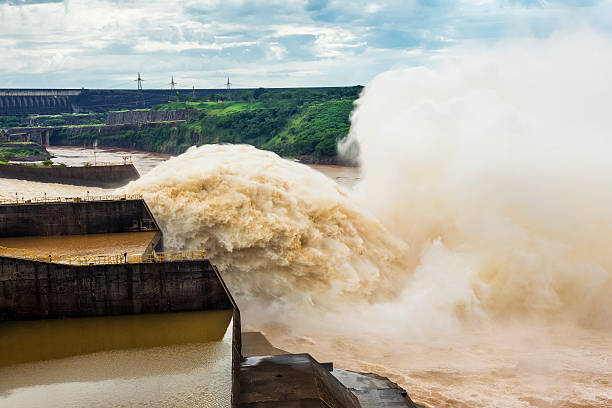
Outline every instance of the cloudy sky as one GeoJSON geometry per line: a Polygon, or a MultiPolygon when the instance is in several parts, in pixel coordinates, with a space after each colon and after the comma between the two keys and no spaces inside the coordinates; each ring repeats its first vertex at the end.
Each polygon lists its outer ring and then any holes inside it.
{"type": "Polygon", "coordinates": [[[0,87],[130,88],[136,86],[132,80],[140,70],[148,88],[166,88],[172,74],[181,88],[222,88],[228,74],[235,87],[331,86],[365,84],[378,73],[394,68],[435,63],[436,59],[454,50],[484,44],[490,45],[507,38],[541,37],[576,26],[585,26],[608,35],[612,18],[612,0],[292,0],[202,0],[164,1],[76,0],[54,1],[0,0],[0,87]]]}

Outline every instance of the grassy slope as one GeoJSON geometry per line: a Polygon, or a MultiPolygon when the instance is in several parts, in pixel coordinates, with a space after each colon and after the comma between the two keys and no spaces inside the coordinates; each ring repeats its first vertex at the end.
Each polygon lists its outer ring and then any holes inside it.
{"type": "Polygon", "coordinates": [[[6,142],[0,144],[0,161],[5,162],[9,160],[29,160],[36,159],[34,160],[46,159],[52,157],[45,148],[37,144],[25,142],[21,143],[10,143],[6,142]]]}

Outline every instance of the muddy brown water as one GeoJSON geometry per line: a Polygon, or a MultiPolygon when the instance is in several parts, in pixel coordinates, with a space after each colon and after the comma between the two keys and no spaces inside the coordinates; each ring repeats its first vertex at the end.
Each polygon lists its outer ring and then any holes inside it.
{"type": "Polygon", "coordinates": [[[0,326],[0,407],[192,407],[196,406],[217,408],[229,406],[231,391],[231,352],[232,346],[231,311],[193,312],[13,322],[3,322],[0,326]]]}
{"type": "MultiPolygon", "coordinates": [[[[290,329],[269,327],[265,332],[273,346],[292,352],[309,352],[321,361],[334,361],[337,367],[386,375],[406,388],[414,400],[432,407],[515,407],[519,408],[588,407],[612,407],[612,332],[561,328],[496,331],[466,331],[433,339],[369,332],[365,326],[363,335],[349,337],[332,333],[292,333],[290,329]]],[[[197,388],[187,388],[199,382],[207,363],[209,346],[182,344],[144,349],[113,350],[40,362],[13,365],[10,371],[0,369],[0,406],[62,406],[61,397],[74,394],[84,402],[89,394],[102,406],[174,406],[196,406],[198,399],[197,388]],[[133,376],[131,369],[139,365],[152,375],[133,376]],[[128,398],[132,387],[141,388],[144,392],[136,399],[128,398]],[[55,383],[56,372],[68,380],[55,383]]],[[[109,194],[110,190],[12,180],[0,179],[0,198],[14,198],[16,193],[27,198],[44,194],[62,196],[109,194]]],[[[142,175],[167,158],[162,155],[99,148],[95,158],[101,161],[120,161],[124,155],[129,154],[142,175]]],[[[360,180],[360,169],[331,166],[311,165],[345,187],[353,188],[360,180]]],[[[93,159],[92,149],[51,147],[57,161],[75,165],[93,159]]],[[[242,320],[246,329],[261,330],[261,327],[249,327],[249,322],[242,320]]]]}
{"type": "Polygon", "coordinates": [[[127,253],[129,255],[142,255],[157,232],[134,232],[103,234],[72,235],[60,236],[32,236],[20,237],[0,238],[0,246],[11,248],[23,249],[56,255],[84,256],[97,255],[110,255],[127,253]]]}

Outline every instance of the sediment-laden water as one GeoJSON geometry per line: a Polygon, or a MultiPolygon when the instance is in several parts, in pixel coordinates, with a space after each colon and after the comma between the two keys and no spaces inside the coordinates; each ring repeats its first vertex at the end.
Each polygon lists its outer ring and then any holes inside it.
{"type": "Polygon", "coordinates": [[[465,252],[451,253],[444,247],[443,230],[438,230],[418,260],[412,257],[414,249],[371,215],[366,206],[360,204],[360,186],[352,193],[313,169],[246,146],[203,146],[168,161],[125,188],[129,194],[142,193],[163,228],[166,245],[175,250],[204,246],[221,269],[242,310],[244,327],[264,331],[276,346],[293,351],[308,351],[322,360],[335,360],[339,366],[384,374],[404,385],[415,399],[436,406],[488,407],[493,406],[539,407],[606,406],[610,400],[611,335],[605,324],[610,309],[606,277],[588,283],[588,275],[565,277],[558,283],[532,283],[528,280],[514,281],[512,269],[502,270],[504,264],[492,265],[488,273],[502,273],[489,284],[486,277],[472,276],[474,258],[465,252]],[[558,284],[575,285],[557,290],[557,307],[544,303],[528,308],[523,301],[531,293],[545,303],[558,284]],[[592,298],[576,303],[576,290],[592,298]],[[510,280],[498,289],[494,283],[502,279],[510,280]],[[584,325],[585,313],[593,319],[584,325]],[[478,298],[487,295],[500,299],[478,298]]]}
{"type": "Polygon", "coordinates": [[[139,255],[143,254],[154,237],[156,232],[148,231],[150,232],[130,232],[106,234],[71,235],[65,236],[30,236],[20,237],[0,238],[0,247],[14,248],[56,255],[81,256],[122,254],[126,253],[129,255],[139,255]]]}
{"type": "MultiPolygon", "coordinates": [[[[333,360],[340,367],[383,373],[407,388],[414,399],[436,406],[503,407],[604,407],[609,405],[612,361],[609,330],[578,327],[572,322],[555,326],[544,322],[511,321],[503,323],[485,320],[465,326],[460,318],[468,309],[456,307],[457,297],[447,289],[468,290],[461,281],[420,268],[415,272],[406,256],[412,248],[376,220],[358,196],[363,187],[350,188],[359,182],[359,169],[331,169],[330,175],[338,184],[313,169],[248,147],[208,146],[174,159],[126,189],[130,192],[142,192],[162,226],[169,250],[204,246],[209,248],[240,304],[246,329],[264,330],[275,345],[294,352],[307,351],[324,361],[333,360]],[[432,319],[432,308],[439,313],[432,319]],[[344,183],[347,171],[350,183],[344,183]]],[[[463,264],[458,260],[448,268],[460,268],[463,264]]],[[[35,186],[40,183],[16,182],[35,186]]]]}
{"type": "Polygon", "coordinates": [[[3,322],[0,329],[0,407],[196,407],[228,408],[231,394],[231,311],[214,311],[87,318],[16,322],[3,322]]]}

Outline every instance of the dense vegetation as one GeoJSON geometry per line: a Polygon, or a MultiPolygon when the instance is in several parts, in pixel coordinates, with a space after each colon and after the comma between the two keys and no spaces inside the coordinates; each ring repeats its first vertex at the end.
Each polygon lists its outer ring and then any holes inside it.
{"type": "Polygon", "coordinates": [[[66,127],[51,138],[71,144],[89,144],[96,139],[100,146],[115,146],[161,152],[178,153],[195,144],[216,143],[246,143],[287,156],[309,156],[316,160],[335,156],[337,142],[348,134],[350,113],[362,87],[356,86],[341,88],[271,90],[264,89],[231,91],[231,94],[211,95],[205,98],[193,99],[179,94],[177,101],[155,107],[156,110],[190,109],[189,121],[175,125],[169,124],[151,128],[134,128],[119,134],[109,134],[66,127]]]}
{"type": "Polygon", "coordinates": [[[0,162],[6,162],[10,160],[21,161],[36,161],[49,159],[51,156],[45,148],[35,143],[23,142],[5,142],[0,144],[0,162]]]}

